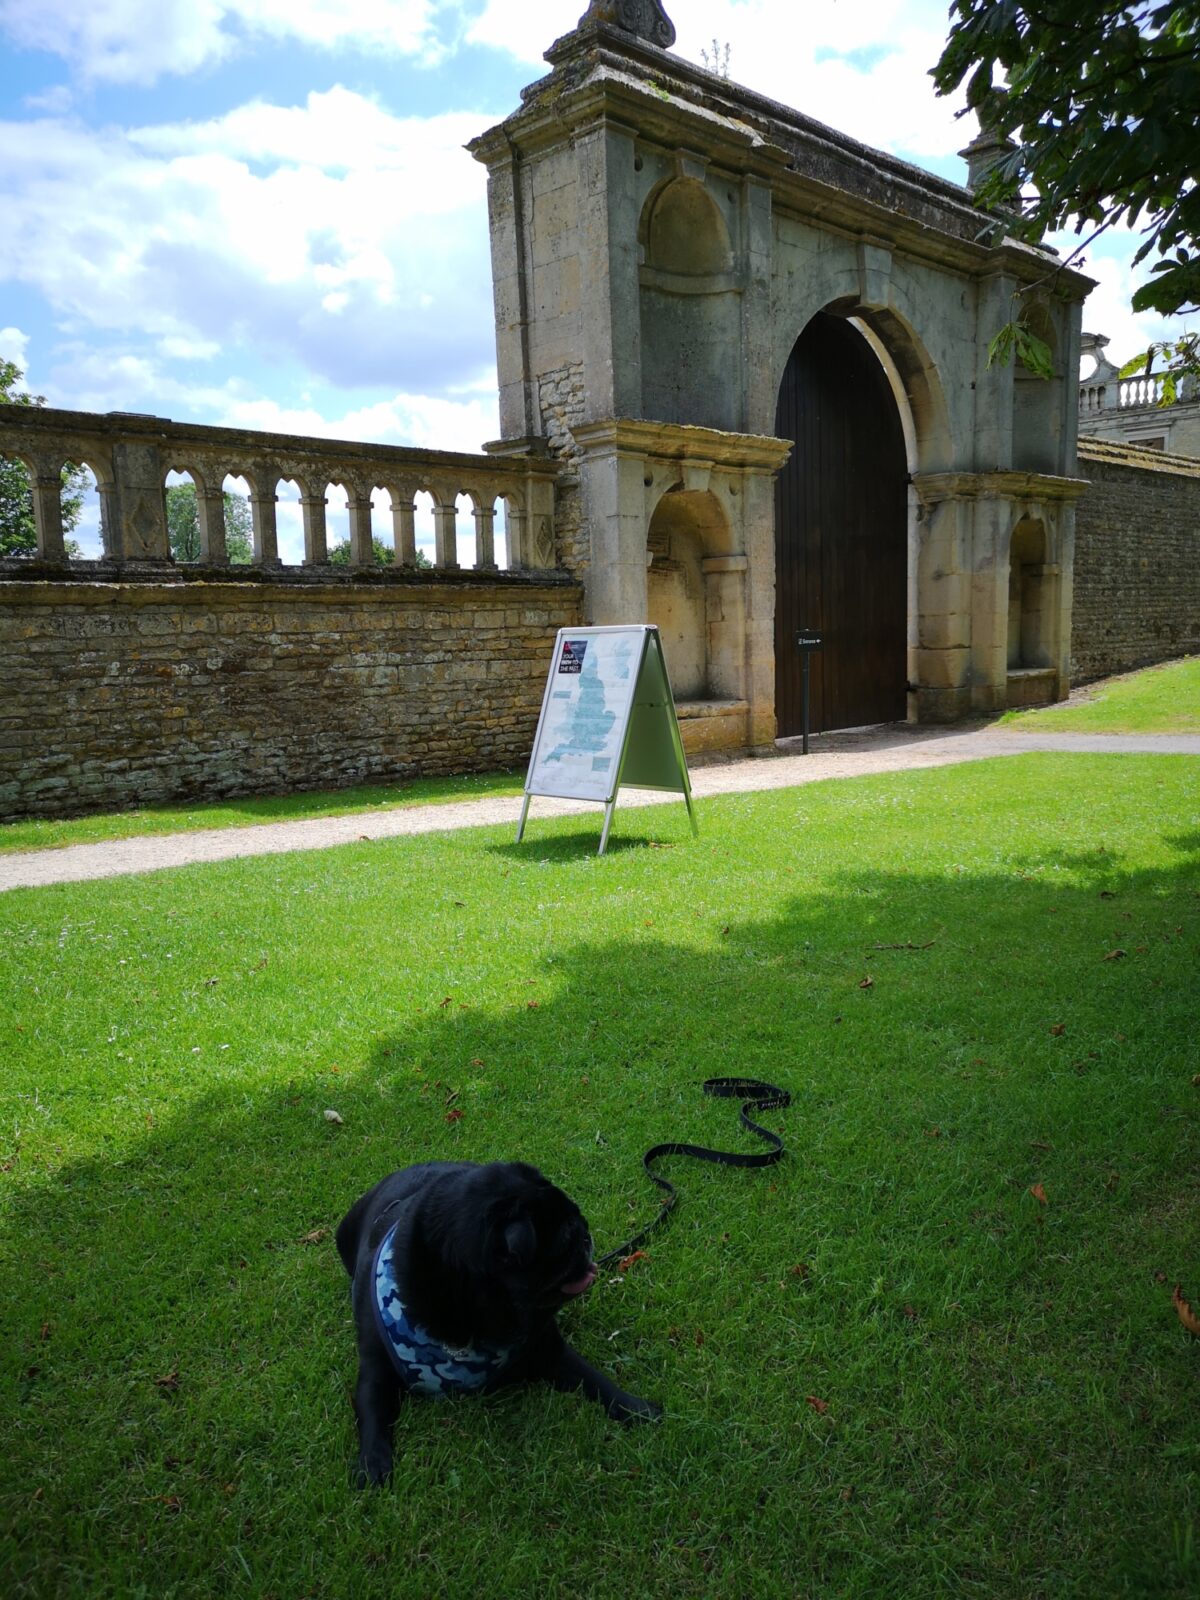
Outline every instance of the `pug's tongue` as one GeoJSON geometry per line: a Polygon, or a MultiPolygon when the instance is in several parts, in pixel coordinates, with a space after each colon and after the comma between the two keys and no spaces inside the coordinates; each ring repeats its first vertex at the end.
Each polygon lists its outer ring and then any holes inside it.
{"type": "Polygon", "coordinates": [[[597,1276],[595,1265],[590,1265],[584,1275],[577,1280],[566,1282],[561,1285],[561,1292],[569,1296],[573,1296],[581,1294],[591,1287],[597,1276]]]}

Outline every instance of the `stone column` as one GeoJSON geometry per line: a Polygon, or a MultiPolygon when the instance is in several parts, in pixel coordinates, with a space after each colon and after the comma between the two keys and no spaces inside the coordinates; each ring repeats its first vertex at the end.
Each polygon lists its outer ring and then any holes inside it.
{"type": "Polygon", "coordinates": [[[110,481],[102,482],[97,479],[97,490],[100,502],[100,528],[104,557],[120,565],[124,555],[120,540],[120,526],[115,485],[110,481]]]}
{"type": "Polygon", "coordinates": [[[406,566],[416,566],[415,514],[411,493],[406,495],[399,487],[389,490],[391,497],[395,564],[406,566]]]}
{"type": "Polygon", "coordinates": [[[606,121],[594,126],[577,138],[579,217],[578,228],[581,283],[583,366],[585,381],[584,420],[641,415],[641,351],[638,246],[639,199],[636,187],[634,131],[606,121]]]}
{"type": "Polygon", "coordinates": [[[55,564],[64,564],[67,560],[62,516],[61,495],[62,486],[61,467],[39,461],[30,475],[38,555],[40,560],[55,564]]]}
{"type": "Polygon", "coordinates": [[[157,445],[138,442],[118,442],[113,447],[116,518],[121,548],[126,561],[167,563],[171,559],[165,509],[164,479],[165,475],[157,445]]]}
{"type": "Polygon", "coordinates": [[[746,648],[746,575],[749,563],[745,554],[726,554],[702,558],[701,568],[705,581],[706,660],[709,691],[714,698],[746,700],[747,655],[746,648]]]}
{"type": "Polygon", "coordinates": [[[1021,513],[1010,497],[984,491],[973,504],[973,566],[970,585],[970,710],[989,714],[1007,708],[1009,583],[1012,530],[1021,513]]]}
{"type": "Polygon", "coordinates": [[[743,544],[748,562],[745,578],[745,640],[746,666],[744,697],[749,701],[748,740],[751,749],[765,753],[773,750],[776,736],[775,692],[776,684],[775,645],[776,573],[775,527],[775,473],[782,467],[791,449],[781,449],[780,458],[773,473],[746,473],[741,480],[740,490],[743,544]]]}
{"type": "Polygon", "coordinates": [[[1017,308],[1013,298],[1016,282],[1002,272],[982,279],[977,288],[976,313],[975,442],[973,468],[983,471],[1008,468],[1012,462],[1015,358],[988,367],[989,342],[1001,328],[1015,317],[1017,308]]]}
{"type": "Polygon", "coordinates": [[[475,570],[496,570],[494,547],[494,502],[489,506],[474,505],[472,514],[475,522],[475,570]]]}
{"type": "Polygon", "coordinates": [[[214,565],[226,565],[228,560],[225,520],[224,494],[222,487],[212,488],[196,484],[196,492],[200,554],[201,562],[214,565]]]}
{"type": "Polygon", "coordinates": [[[440,493],[436,496],[433,515],[435,540],[435,565],[442,570],[458,570],[456,507],[455,498],[452,494],[444,500],[440,493]]]}
{"type": "Polygon", "coordinates": [[[917,721],[923,723],[955,722],[967,713],[970,704],[971,588],[974,474],[920,474],[913,479],[921,504],[917,566],[917,640],[915,654],[917,721]]]}
{"type": "Polygon", "coordinates": [[[596,625],[638,624],[647,621],[647,521],[645,509],[645,457],[623,453],[613,440],[586,454],[581,463],[581,481],[585,511],[591,534],[591,556],[586,578],[587,620],[596,625]]]}
{"type": "Polygon", "coordinates": [[[305,552],[304,565],[324,565],[328,560],[326,518],[327,501],[324,494],[315,495],[305,492],[300,497],[302,513],[305,552]]]}
{"type": "Polygon", "coordinates": [[[274,492],[265,492],[253,490],[250,497],[251,503],[254,555],[256,564],[266,569],[280,566],[277,541],[276,508],[277,498],[274,492]]]}
{"type": "Polygon", "coordinates": [[[745,375],[745,411],[740,424],[750,433],[769,435],[773,433],[778,400],[777,381],[772,352],[771,292],[772,228],[772,195],[770,186],[755,178],[745,178],[742,187],[742,207],[745,231],[745,288],[742,300],[743,371],[745,375]]]}
{"type": "Polygon", "coordinates": [[[350,565],[354,568],[371,568],[374,559],[372,533],[372,511],[371,494],[359,486],[349,485],[347,489],[347,504],[350,534],[350,565]]]}

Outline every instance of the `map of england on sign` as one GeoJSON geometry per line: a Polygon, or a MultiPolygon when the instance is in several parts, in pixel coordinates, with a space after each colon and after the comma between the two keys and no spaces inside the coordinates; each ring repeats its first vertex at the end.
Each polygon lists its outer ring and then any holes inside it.
{"type": "Polygon", "coordinates": [[[615,790],[622,741],[641,655],[642,630],[591,631],[586,638],[563,637],[551,673],[534,760],[527,787],[531,793],[607,801],[615,790]]]}

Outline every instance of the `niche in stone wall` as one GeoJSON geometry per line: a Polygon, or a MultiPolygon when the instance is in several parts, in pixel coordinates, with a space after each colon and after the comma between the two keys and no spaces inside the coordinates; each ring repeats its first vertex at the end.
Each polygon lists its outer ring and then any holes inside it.
{"type": "Polygon", "coordinates": [[[677,488],[662,496],[651,518],[647,538],[647,618],[660,629],[673,695],[680,701],[743,698],[745,557],[728,555],[729,526],[714,494],[677,488]]]}
{"type": "Polygon", "coordinates": [[[639,229],[641,366],[644,416],[649,419],[735,430],[742,426],[740,299],[734,269],[734,253],[726,220],[702,180],[679,176],[654,192],[646,204],[639,229]]]}
{"type": "Polygon", "coordinates": [[[1062,473],[1061,445],[1062,438],[1063,381],[1059,370],[1056,331],[1049,307],[1036,301],[1022,311],[1019,321],[1049,349],[1054,375],[1048,379],[1032,370],[1020,358],[1016,361],[1013,390],[1013,447],[1012,464],[1015,469],[1051,473],[1062,473]]]}
{"type": "Polygon", "coordinates": [[[1010,550],[1007,666],[1011,670],[1049,667],[1053,660],[1050,637],[1052,572],[1047,565],[1047,542],[1045,528],[1041,520],[1026,516],[1019,521],[1013,531],[1010,550]]]}

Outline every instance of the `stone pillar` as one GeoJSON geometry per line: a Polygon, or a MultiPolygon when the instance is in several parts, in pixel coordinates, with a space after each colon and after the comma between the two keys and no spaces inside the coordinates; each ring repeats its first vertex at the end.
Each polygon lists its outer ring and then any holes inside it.
{"type": "Polygon", "coordinates": [[[372,512],[371,493],[357,486],[347,486],[347,504],[350,534],[350,565],[354,568],[371,568],[374,558],[372,532],[372,512]]]}
{"type": "Polygon", "coordinates": [[[115,486],[111,481],[101,482],[97,479],[97,490],[100,502],[100,529],[104,556],[118,565],[123,559],[124,554],[120,541],[120,526],[115,486]]]}
{"type": "Polygon", "coordinates": [[[727,554],[702,558],[701,567],[705,580],[706,657],[709,693],[716,699],[746,699],[747,658],[746,645],[746,575],[749,563],[745,554],[727,554]]]}
{"type": "Polygon", "coordinates": [[[225,520],[224,489],[207,487],[196,484],[196,493],[200,555],[200,562],[215,565],[225,565],[228,561],[225,520]]]}
{"type": "Polygon", "coordinates": [[[509,570],[516,571],[525,570],[530,564],[526,557],[527,539],[527,513],[522,509],[516,507],[512,499],[506,499],[505,504],[505,523],[509,570]]]}
{"type": "Polygon", "coordinates": [[[1004,364],[988,365],[989,343],[997,332],[1015,317],[1017,309],[1013,296],[1018,284],[1004,273],[995,273],[978,283],[976,304],[975,443],[972,467],[981,471],[1009,468],[1012,463],[1015,356],[1004,364]]]}
{"type": "Polygon", "coordinates": [[[60,466],[53,467],[40,461],[30,475],[38,555],[40,560],[55,564],[63,564],[67,561],[62,515],[61,496],[62,482],[60,466]]]}
{"type": "Polygon", "coordinates": [[[985,492],[973,503],[973,565],[970,584],[970,710],[989,714],[1007,708],[1009,585],[1011,536],[1020,511],[1008,496],[985,492]]]}
{"type": "Polygon", "coordinates": [[[454,495],[444,501],[440,496],[436,499],[433,513],[435,541],[435,565],[442,570],[458,570],[456,508],[454,495]]]}
{"type": "Polygon", "coordinates": [[[745,287],[742,299],[743,370],[746,390],[743,426],[748,432],[766,435],[773,434],[778,398],[778,375],[775,371],[772,348],[771,300],[771,268],[773,241],[771,188],[759,179],[746,177],[742,186],[742,207],[745,231],[745,287]]]}
{"type": "Polygon", "coordinates": [[[647,520],[645,508],[645,457],[620,451],[613,440],[586,454],[580,466],[584,505],[591,536],[591,557],[586,577],[587,619],[595,625],[639,624],[647,621],[647,520]]]}
{"type": "Polygon", "coordinates": [[[578,165],[580,289],[583,318],[584,421],[642,414],[640,299],[638,264],[639,197],[635,185],[635,142],[633,130],[603,121],[577,138],[575,150],[578,165]]]}
{"type": "Polygon", "coordinates": [[[526,231],[522,190],[523,170],[510,141],[504,140],[504,154],[488,160],[488,199],[501,430],[504,438],[518,438],[534,434],[537,428],[536,410],[532,402],[529,377],[527,292],[524,257],[526,231]]]}
{"type": "Polygon", "coordinates": [[[921,502],[917,564],[917,638],[915,654],[917,721],[921,723],[953,722],[966,714],[970,707],[971,581],[973,538],[973,474],[919,474],[913,481],[921,502]]]}
{"type": "Polygon", "coordinates": [[[265,492],[253,490],[250,497],[251,504],[254,556],[256,564],[266,569],[280,566],[277,541],[276,508],[277,498],[274,492],[265,492]]]}
{"type": "Polygon", "coordinates": [[[305,552],[304,565],[322,565],[328,562],[326,515],[327,500],[324,494],[317,495],[302,493],[300,500],[302,515],[305,552]]]}
{"type": "Polygon", "coordinates": [[[393,524],[394,558],[397,565],[416,566],[415,514],[411,495],[396,488],[390,490],[393,524]]]}
{"type": "Polygon", "coordinates": [[[494,501],[491,506],[482,507],[476,504],[473,508],[473,516],[475,524],[475,570],[496,570],[494,547],[494,501]]]}
{"type": "Polygon", "coordinates": [[[138,442],[118,442],[113,446],[116,522],[123,556],[126,561],[167,563],[171,560],[165,508],[164,480],[165,474],[157,445],[138,442]]]}
{"type": "Polygon", "coordinates": [[[776,604],[775,475],[791,451],[782,449],[774,472],[745,474],[740,484],[742,539],[748,562],[745,578],[745,640],[746,666],[744,696],[749,702],[747,739],[752,750],[767,752],[773,750],[776,736],[775,692],[775,610],[776,604]]]}

